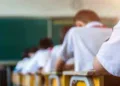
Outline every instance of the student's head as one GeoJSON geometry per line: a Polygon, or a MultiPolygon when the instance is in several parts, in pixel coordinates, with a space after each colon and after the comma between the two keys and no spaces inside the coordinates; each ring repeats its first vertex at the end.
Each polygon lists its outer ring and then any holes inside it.
{"type": "Polygon", "coordinates": [[[79,11],[75,16],[74,19],[75,25],[79,27],[79,26],[83,26],[89,23],[89,22],[96,21],[100,21],[100,19],[98,15],[93,11],[89,10],[83,10],[79,11]]]}
{"type": "Polygon", "coordinates": [[[35,47],[31,47],[33,48],[29,48],[25,49],[24,53],[23,51],[23,56],[21,57],[25,58],[28,58],[33,56],[34,54],[38,49],[35,47]]]}
{"type": "Polygon", "coordinates": [[[60,42],[62,43],[66,34],[72,26],[65,26],[61,29],[60,36],[60,42]]]}
{"type": "Polygon", "coordinates": [[[52,47],[53,47],[53,43],[51,39],[49,38],[44,38],[40,40],[39,44],[39,48],[42,49],[46,49],[52,47]]]}
{"type": "Polygon", "coordinates": [[[39,48],[33,47],[29,49],[28,56],[31,57],[33,56],[38,49],[39,48]]]}

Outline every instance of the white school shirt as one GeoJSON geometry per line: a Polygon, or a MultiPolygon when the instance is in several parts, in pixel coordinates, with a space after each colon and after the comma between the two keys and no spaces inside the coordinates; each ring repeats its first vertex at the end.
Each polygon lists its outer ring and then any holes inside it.
{"type": "Polygon", "coordinates": [[[120,77],[120,21],[114,28],[111,36],[109,40],[102,45],[97,55],[97,58],[98,60],[102,65],[109,73],[113,75],[118,76],[120,77]]]}
{"type": "MultiPolygon", "coordinates": [[[[62,46],[63,45],[57,45],[55,46],[54,46],[51,52],[51,57],[50,57],[48,62],[44,68],[44,72],[47,72],[45,73],[50,72],[54,72],[55,70],[55,65],[58,58],[59,60],[59,58],[58,54],[60,49],[62,46]]],[[[74,64],[74,59],[72,58],[70,59],[65,63],[68,64],[74,64]]]]}
{"type": "Polygon", "coordinates": [[[84,27],[75,27],[71,28],[69,32],[67,34],[64,41],[61,49],[59,53],[59,57],[60,57],[64,60],[62,61],[66,61],[70,58],[74,56],[75,64],[75,70],[76,72],[83,71],[87,71],[93,69],[93,62],[94,58],[98,51],[104,41],[110,37],[112,31],[113,30],[109,28],[105,28],[95,27],[98,26],[104,26],[101,23],[97,22],[92,22],[88,24],[84,27]]]}
{"type": "Polygon", "coordinates": [[[21,72],[26,64],[29,62],[30,58],[26,57],[24,59],[18,62],[15,68],[14,72],[21,72]]]}
{"type": "Polygon", "coordinates": [[[46,72],[52,72],[55,68],[56,60],[58,59],[57,54],[61,47],[61,45],[57,45],[55,46],[54,46],[51,52],[51,55],[45,67],[44,68],[44,72],[48,73],[46,72]]]}
{"type": "Polygon", "coordinates": [[[42,50],[38,50],[33,57],[32,57],[27,65],[25,65],[25,67],[22,71],[23,74],[32,73],[34,74],[35,73],[39,70],[37,69],[44,67],[48,60],[50,56],[50,50],[48,49],[43,50],[45,49],[40,49],[42,50]]]}

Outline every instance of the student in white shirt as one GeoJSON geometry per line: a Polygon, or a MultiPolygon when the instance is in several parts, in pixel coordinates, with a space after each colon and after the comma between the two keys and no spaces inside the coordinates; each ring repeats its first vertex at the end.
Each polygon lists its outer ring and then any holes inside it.
{"type": "Polygon", "coordinates": [[[55,45],[51,51],[50,58],[49,58],[47,63],[43,69],[42,73],[43,72],[48,73],[50,72],[53,72],[55,69],[55,63],[58,58],[57,57],[58,52],[61,47],[61,45],[56,45],[56,47],[55,45]]]}
{"type": "MultiPolygon", "coordinates": [[[[71,58],[67,61],[66,62],[64,66],[63,67],[64,72],[65,71],[74,70],[74,58],[73,57],[71,58]]],[[[60,48],[62,47],[62,44],[65,38],[65,36],[69,30],[70,30],[72,26],[65,26],[61,31],[60,37],[61,39],[61,44],[60,48]]],[[[57,57],[59,60],[58,56],[59,58],[58,54],[59,56],[59,51],[57,54],[57,57]]],[[[62,49],[60,49],[58,49],[60,50],[62,49]]],[[[78,24],[79,26],[79,23],[78,24]]],[[[57,61],[57,60],[56,59],[56,61],[57,61]]],[[[56,63],[55,62],[55,64],[56,64],[56,63]]]]}
{"type": "Polygon", "coordinates": [[[20,73],[23,69],[25,65],[29,62],[30,58],[34,55],[37,50],[37,48],[35,47],[30,48],[26,49],[23,53],[23,57],[22,55],[23,59],[22,60],[18,62],[14,70],[14,72],[19,72],[20,73]]]}
{"type": "MultiPolygon", "coordinates": [[[[55,70],[55,65],[58,58],[58,54],[60,49],[62,46],[61,44],[59,45],[54,46],[51,52],[51,57],[48,62],[43,71],[44,72],[54,72],[55,70]]],[[[65,69],[63,70],[73,70],[74,66],[74,59],[72,58],[68,61],[67,61],[63,68],[65,69]]],[[[60,37],[60,42],[62,43],[64,39],[64,37],[67,32],[71,27],[72,26],[66,26],[61,30],[60,37]]]]}
{"type": "Polygon", "coordinates": [[[120,78],[120,21],[113,29],[112,35],[111,36],[109,40],[104,43],[103,44],[100,49],[98,53],[94,62],[94,69],[95,69],[97,73],[104,74],[111,74],[115,76],[119,76],[120,78]]]}
{"type": "Polygon", "coordinates": [[[70,29],[66,36],[64,41],[62,45],[62,47],[59,53],[59,55],[60,59],[57,61],[56,66],[56,71],[61,71],[64,69],[62,68],[66,62],[69,58],[74,57],[75,65],[75,71],[77,72],[81,71],[85,71],[93,69],[93,61],[94,57],[97,53],[100,47],[105,40],[108,39],[111,34],[112,30],[113,29],[107,28],[100,22],[100,18],[97,15],[97,14],[92,11],[88,10],[83,10],[79,12],[78,12],[75,18],[75,20],[77,23],[78,24],[79,22],[79,26],[83,26],[81,27],[74,27],[70,29]]]}
{"type": "Polygon", "coordinates": [[[53,48],[53,44],[51,40],[52,39],[46,38],[45,38],[41,40],[40,43],[39,49],[35,54],[30,60],[29,62],[25,67],[22,72],[23,74],[27,74],[28,73],[33,74],[37,72],[42,70],[42,69],[46,64],[50,56],[51,48],[52,46],[53,48]]]}
{"type": "Polygon", "coordinates": [[[106,83],[108,81],[107,85],[104,86],[120,86],[120,57],[119,59],[120,55],[120,51],[119,53],[120,47],[120,21],[114,28],[111,36],[108,41],[104,42],[99,51],[98,54],[97,54],[93,64],[94,68],[94,69],[96,72],[96,74],[103,75],[108,75],[108,73],[110,77],[106,79],[108,80],[104,83],[106,83]]]}

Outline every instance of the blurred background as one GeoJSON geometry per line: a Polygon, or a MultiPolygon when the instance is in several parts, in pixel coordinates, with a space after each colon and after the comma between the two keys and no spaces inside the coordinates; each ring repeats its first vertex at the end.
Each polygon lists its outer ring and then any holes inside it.
{"type": "Polygon", "coordinates": [[[0,52],[1,52],[0,56],[0,60],[19,60],[21,55],[20,52],[24,50],[23,49],[27,47],[36,45],[38,43],[39,39],[47,36],[50,37],[52,37],[54,44],[58,44],[59,42],[59,31],[63,26],[72,24],[73,20],[73,17],[78,10],[85,9],[90,9],[94,11],[99,14],[99,15],[102,19],[102,22],[110,27],[113,27],[116,23],[118,20],[120,13],[120,6],[117,0],[0,0],[0,46],[0,52]]]}
{"type": "MultiPolygon", "coordinates": [[[[52,38],[54,45],[59,44],[60,40],[60,38],[59,36],[61,28],[66,25],[72,25],[73,23],[73,17],[76,13],[78,11],[82,9],[89,9],[94,11],[99,14],[99,15],[101,18],[103,23],[109,27],[111,27],[112,28],[118,21],[120,17],[120,8],[119,1],[117,0],[0,0],[0,61],[1,69],[3,69],[5,68],[6,73],[7,71],[7,75],[5,75],[5,77],[9,77],[10,75],[11,66],[14,66],[17,62],[17,61],[21,59],[21,52],[26,48],[32,46],[36,46],[41,38],[48,37],[52,38]]],[[[10,78],[9,78],[5,81],[9,84],[10,84],[10,78]]],[[[4,86],[6,85],[1,85],[4,86]]]]}

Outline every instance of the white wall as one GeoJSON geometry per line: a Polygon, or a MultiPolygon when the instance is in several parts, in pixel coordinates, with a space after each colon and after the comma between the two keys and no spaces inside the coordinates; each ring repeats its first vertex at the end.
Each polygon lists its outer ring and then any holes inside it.
{"type": "Polygon", "coordinates": [[[76,12],[72,12],[74,11],[70,8],[70,0],[0,0],[0,16],[70,16],[74,14],[76,12]]]}
{"type": "Polygon", "coordinates": [[[48,16],[73,16],[79,9],[88,8],[86,9],[91,9],[97,12],[99,15],[104,16],[110,17],[111,16],[113,17],[120,16],[120,4],[119,6],[120,1],[118,0],[0,0],[0,16],[45,16],[43,17],[48,16]]]}
{"type": "Polygon", "coordinates": [[[91,9],[97,12],[99,15],[107,17],[111,16],[112,17],[117,17],[115,16],[120,17],[120,0],[78,0],[81,1],[81,5],[80,7],[77,3],[76,5],[78,10],[78,8],[85,9],[91,9]]]}

